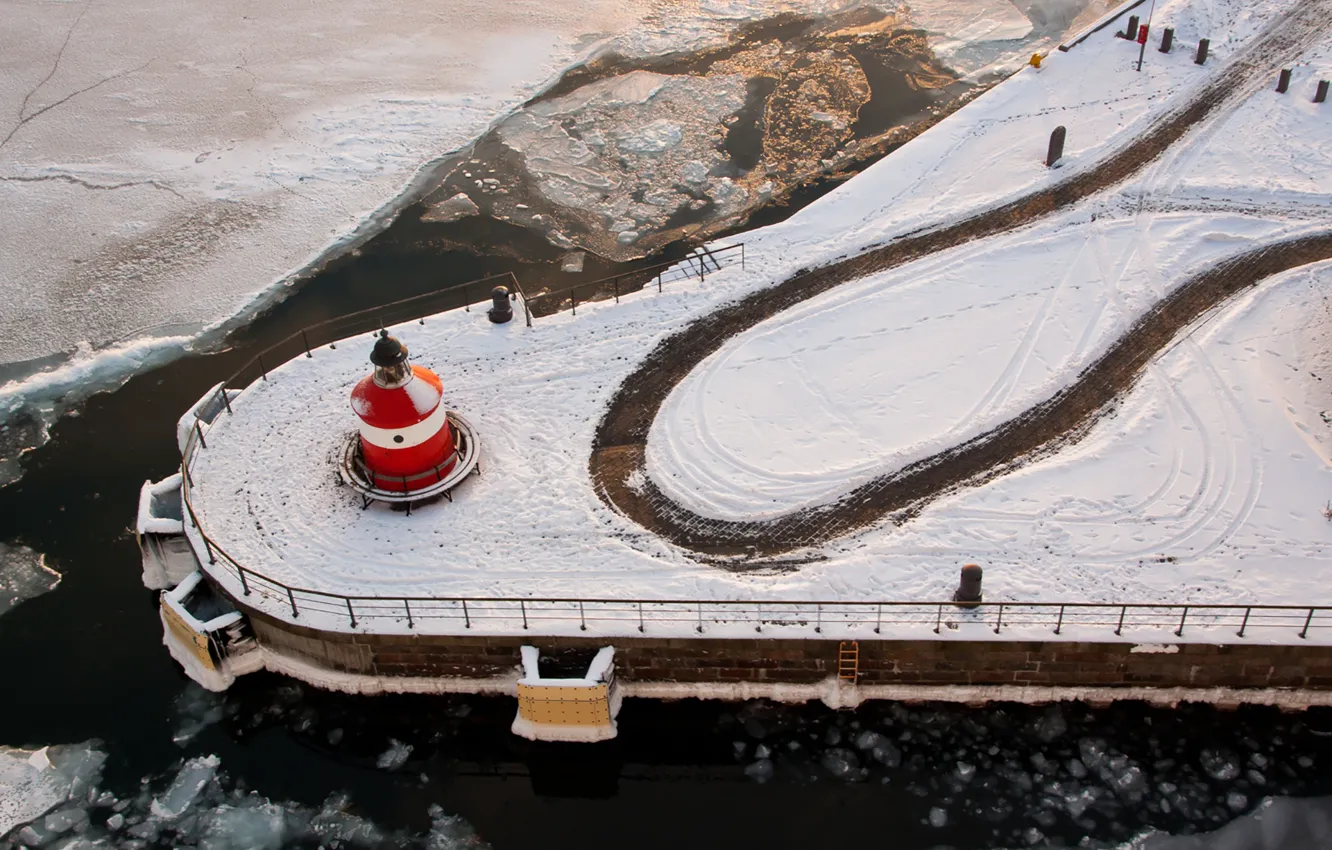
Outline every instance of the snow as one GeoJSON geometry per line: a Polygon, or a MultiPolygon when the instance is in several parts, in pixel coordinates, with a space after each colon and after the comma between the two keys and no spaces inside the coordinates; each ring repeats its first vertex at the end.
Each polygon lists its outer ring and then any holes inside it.
{"type": "Polygon", "coordinates": [[[157,534],[178,535],[183,532],[183,517],[180,497],[181,475],[177,473],[155,483],[148,482],[141,488],[136,525],[139,534],[153,533],[157,534]]]}
{"type": "Polygon", "coordinates": [[[609,646],[599,649],[582,677],[572,678],[554,678],[541,676],[539,666],[539,650],[532,646],[521,646],[520,654],[524,676],[519,680],[519,684],[533,686],[564,687],[583,685],[591,687],[607,681],[613,668],[614,658],[614,648],[609,646]]]}
{"type": "MultiPolygon", "coordinates": [[[[987,600],[1306,604],[1321,597],[1329,576],[1332,527],[1320,514],[1330,492],[1327,411],[1328,264],[1290,272],[1229,303],[1179,338],[1109,417],[1077,444],[989,483],[941,498],[905,525],[877,527],[823,546],[795,571],[741,576],[701,563],[606,508],[589,486],[586,467],[596,421],[608,398],[655,342],[718,305],[807,267],[1004,200],[1096,163],[1225,67],[1286,4],[1215,2],[1198,9],[1176,0],[1158,4],[1157,24],[1176,26],[1180,45],[1202,33],[1213,39],[1213,59],[1200,69],[1183,46],[1134,70],[1136,48],[1106,31],[1012,78],[782,224],[745,235],[747,267],[654,289],[542,319],[532,328],[491,324],[477,314],[447,313],[396,329],[418,362],[442,373],[447,403],[474,422],[484,442],[482,473],[456,489],[453,501],[402,512],[362,507],[326,464],[352,423],[344,395],[368,369],[369,336],[289,362],[249,389],[207,431],[208,447],[194,458],[195,504],[209,533],[245,567],[294,586],[350,595],[725,600],[947,599],[961,563],[984,564],[987,600]],[[1056,122],[1071,128],[1065,166],[1052,174],[1043,165],[1046,135],[1056,122]]],[[[1251,191],[1242,207],[1215,203],[1206,156],[1217,144],[1258,146],[1270,133],[1273,109],[1303,110],[1259,80],[1129,183],[1036,225],[843,286],[735,337],[675,390],[649,438],[649,476],[700,510],[754,515],[829,498],[862,478],[947,446],[1053,393],[1188,274],[1241,250],[1319,228],[1317,186],[1300,203],[1251,191]]],[[[1332,151],[1325,122],[1294,123],[1300,157],[1257,159],[1245,165],[1253,185],[1297,185],[1297,168],[1326,175],[1332,151]]],[[[1066,628],[1059,638],[1178,643],[1172,630],[1066,628]]],[[[1054,638],[1046,628],[993,633],[982,618],[964,613],[944,635],[969,639],[1054,638]]],[[[533,625],[548,634],[636,635],[637,620],[579,630],[577,614],[533,625]]],[[[309,600],[299,624],[346,631],[345,607],[309,600]]],[[[415,620],[416,632],[462,631],[462,617],[438,612],[415,620]]],[[[259,593],[246,600],[272,616],[290,618],[287,598],[259,593]]],[[[659,634],[694,635],[689,614],[650,626],[659,634]]],[[[406,617],[371,619],[358,628],[408,633],[406,617]]],[[[752,624],[708,622],[709,635],[753,633],[752,624]]],[[[1195,629],[1181,640],[1235,641],[1236,635],[1195,629]]],[[[934,637],[921,626],[904,625],[884,637],[934,637]]],[[[484,628],[522,633],[516,615],[484,628]]],[[[212,574],[239,595],[235,576],[220,566],[212,574]]],[[[1264,637],[1290,641],[1298,628],[1264,637]]]]}
{"type": "Polygon", "coordinates": [[[0,616],[24,601],[54,589],[61,580],[61,575],[45,563],[45,556],[25,546],[0,543],[0,616]]]}

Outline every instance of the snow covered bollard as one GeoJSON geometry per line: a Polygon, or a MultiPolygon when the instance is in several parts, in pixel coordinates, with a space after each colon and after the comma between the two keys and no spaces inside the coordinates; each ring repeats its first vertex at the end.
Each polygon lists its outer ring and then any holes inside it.
{"type": "Polygon", "coordinates": [[[1195,57],[1195,64],[1200,65],[1204,65],[1208,55],[1210,40],[1205,38],[1200,40],[1195,57]]]}
{"type": "Polygon", "coordinates": [[[953,596],[953,600],[958,607],[965,608],[977,608],[983,600],[982,585],[983,570],[978,564],[968,564],[962,567],[959,585],[953,596]]]}
{"type": "Polygon", "coordinates": [[[1322,103],[1326,101],[1329,91],[1329,80],[1320,80],[1318,83],[1315,95],[1313,99],[1313,103],[1322,103]]]}
{"type": "Polygon", "coordinates": [[[493,323],[507,323],[513,318],[513,312],[510,302],[510,293],[507,287],[497,286],[491,290],[492,306],[488,312],[489,320],[493,323]]]}
{"type": "Polygon", "coordinates": [[[1055,128],[1051,134],[1047,153],[1046,166],[1052,168],[1062,158],[1066,136],[1066,128],[1061,125],[1055,128]]]}
{"type": "Polygon", "coordinates": [[[1275,92],[1283,94],[1288,91],[1292,73],[1292,69],[1281,69],[1278,81],[1275,92]]]}

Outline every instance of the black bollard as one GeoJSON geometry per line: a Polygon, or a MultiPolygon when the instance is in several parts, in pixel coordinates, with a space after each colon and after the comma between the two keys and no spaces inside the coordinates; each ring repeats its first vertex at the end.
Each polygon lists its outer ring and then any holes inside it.
{"type": "Polygon", "coordinates": [[[1326,101],[1329,91],[1329,80],[1320,80],[1313,100],[1314,103],[1322,103],[1326,101]]]}
{"type": "Polygon", "coordinates": [[[1199,42],[1195,59],[1195,64],[1202,65],[1204,64],[1207,58],[1209,46],[1209,39],[1201,39],[1199,42]]]}
{"type": "Polygon", "coordinates": [[[1047,155],[1046,163],[1047,167],[1053,167],[1056,162],[1062,157],[1066,135],[1066,128],[1062,125],[1056,127],[1051,134],[1047,155]]]}
{"type": "Polygon", "coordinates": [[[959,585],[953,596],[953,600],[960,608],[974,608],[979,606],[983,599],[982,586],[983,570],[978,564],[968,564],[962,567],[959,585]]]}
{"type": "Polygon", "coordinates": [[[487,315],[492,323],[506,323],[512,319],[513,311],[510,302],[510,292],[505,286],[497,286],[491,291],[493,305],[487,315]]]}
{"type": "Polygon", "coordinates": [[[1278,83],[1276,89],[1277,93],[1287,93],[1291,77],[1291,69],[1283,69],[1280,73],[1278,83]]]}
{"type": "Polygon", "coordinates": [[[1120,34],[1120,37],[1132,40],[1136,39],[1138,33],[1139,19],[1137,15],[1131,15],[1128,19],[1128,23],[1125,32],[1120,34]]]}
{"type": "Polygon", "coordinates": [[[1169,53],[1173,45],[1174,32],[1173,28],[1165,28],[1163,32],[1161,45],[1159,50],[1163,53],[1169,53]]]}

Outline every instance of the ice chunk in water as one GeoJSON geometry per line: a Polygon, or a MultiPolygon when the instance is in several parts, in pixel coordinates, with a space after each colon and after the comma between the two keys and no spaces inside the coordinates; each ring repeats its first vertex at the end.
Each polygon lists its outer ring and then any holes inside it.
{"type": "Polygon", "coordinates": [[[1035,734],[1042,742],[1049,743],[1062,736],[1067,730],[1067,722],[1060,708],[1056,705],[1049,708],[1035,724],[1035,734]]]}
{"type": "Polygon", "coordinates": [[[863,751],[867,750],[871,751],[888,743],[887,739],[882,735],[869,729],[858,734],[855,739],[855,744],[856,748],[863,751]]]}
{"type": "Polygon", "coordinates": [[[0,615],[23,601],[54,589],[61,580],[60,574],[45,564],[44,556],[25,546],[11,546],[0,543],[0,615]]]}
{"type": "Polygon", "coordinates": [[[425,844],[426,850],[461,850],[466,847],[472,850],[488,850],[489,845],[480,839],[467,821],[456,815],[446,815],[438,805],[432,805],[429,810],[432,821],[432,827],[425,844]]]}
{"type": "Polygon", "coordinates": [[[412,745],[390,738],[390,747],[379,756],[376,763],[379,768],[391,771],[399,769],[406,763],[413,749],[412,745]]]}
{"type": "Polygon", "coordinates": [[[772,761],[767,758],[761,758],[745,767],[744,771],[747,776],[761,783],[770,779],[774,773],[774,767],[772,761]]]}
{"type": "Polygon", "coordinates": [[[171,739],[180,746],[187,744],[205,728],[221,720],[225,711],[224,701],[221,695],[207,690],[192,681],[175,700],[174,707],[181,719],[181,724],[171,739]]]}
{"type": "Polygon", "coordinates": [[[185,763],[168,789],[159,797],[154,799],[151,805],[151,813],[160,819],[173,820],[181,816],[194,802],[216,773],[220,760],[216,755],[210,755],[191,759],[185,763]]]}
{"type": "Polygon", "coordinates": [[[849,750],[841,748],[832,748],[825,751],[820,758],[821,764],[830,774],[839,779],[851,780],[862,778],[865,772],[859,767],[859,763],[854,753],[849,750]]]}
{"type": "Polygon", "coordinates": [[[278,850],[282,845],[286,827],[284,810],[263,798],[248,798],[239,806],[223,805],[207,813],[203,821],[202,833],[198,843],[199,850],[278,850]]]}
{"type": "Polygon", "coordinates": [[[928,816],[928,821],[930,825],[936,828],[942,828],[948,824],[948,815],[945,809],[941,807],[934,807],[930,809],[928,816]]]}
{"type": "Polygon", "coordinates": [[[1214,779],[1222,781],[1228,781],[1236,779],[1240,773],[1240,763],[1234,753],[1224,750],[1204,749],[1200,755],[1200,763],[1206,773],[1214,779]]]}

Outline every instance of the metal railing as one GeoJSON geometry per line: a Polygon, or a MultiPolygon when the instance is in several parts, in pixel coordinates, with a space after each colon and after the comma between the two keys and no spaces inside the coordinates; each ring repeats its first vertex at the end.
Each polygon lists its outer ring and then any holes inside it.
{"type": "Polygon", "coordinates": [[[656,265],[639,268],[616,275],[534,294],[531,300],[540,316],[561,310],[566,301],[575,316],[580,302],[579,293],[583,294],[582,302],[611,299],[618,303],[621,296],[655,284],[658,292],[663,292],[664,284],[685,280],[705,281],[707,275],[735,265],[745,267],[745,247],[742,242],[715,248],[697,247],[682,259],[656,265]]]}
{"type": "Polygon", "coordinates": [[[425,624],[440,624],[428,631],[569,631],[672,636],[721,632],[733,636],[736,629],[759,636],[866,635],[917,633],[923,638],[983,629],[998,636],[1006,630],[1028,636],[1041,630],[1057,637],[1072,629],[1080,640],[1097,631],[1120,638],[1127,633],[1181,638],[1200,632],[1212,639],[1244,638],[1254,632],[1302,639],[1332,635],[1332,606],[992,601],[965,608],[952,601],[756,601],[410,596],[353,596],[290,586],[243,566],[208,536],[197,518],[186,486],[184,503],[190,524],[204,544],[209,565],[223,568],[239,582],[243,603],[265,607],[268,613],[293,620],[330,617],[335,628],[364,628],[377,623],[416,629],[425,624]]]}

